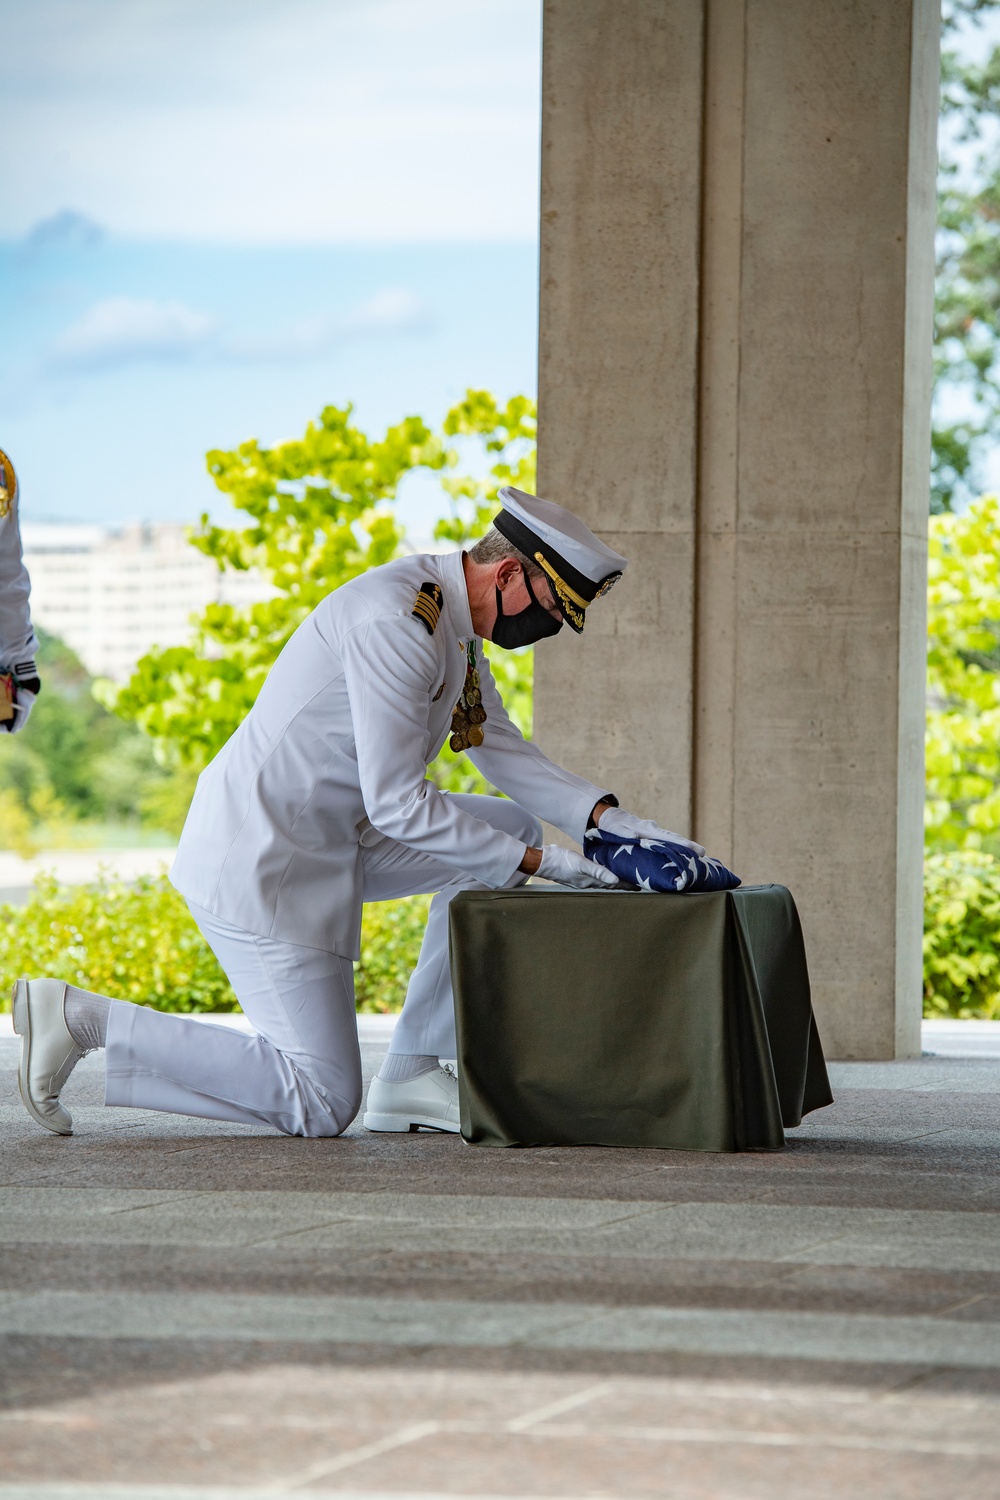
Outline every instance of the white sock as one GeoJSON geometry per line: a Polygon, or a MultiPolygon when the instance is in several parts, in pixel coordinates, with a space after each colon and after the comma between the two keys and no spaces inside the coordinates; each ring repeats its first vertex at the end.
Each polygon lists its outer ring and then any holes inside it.
{"type": "Polygon", "coordinates": [[[110,1011],[113,1003],[110,998],[67,985],[64,1009],[66,1023],[74,1042],[88,1050],[105,1048],[110,1011]]]}
{"type": "Polygon", "coordinates": [[[406,1081],[420,1076],[438,1067],[438,1057],[429,1055],[396,1053],[389,1052],[377,1074],[378,1078],[384,1081],[406,1081]]]}

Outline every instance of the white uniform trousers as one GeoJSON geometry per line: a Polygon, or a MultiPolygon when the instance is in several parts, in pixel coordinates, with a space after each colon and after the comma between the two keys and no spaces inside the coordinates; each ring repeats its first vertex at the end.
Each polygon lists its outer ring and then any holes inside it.
{"type": "MultiPolygon", "coordinates": [[[[192,914],[217,957],[256,1036],[127,1003],[112,1005],[107,1034],[105,1103],[239,1122],[268,1122],[289,1135],[336,1136],[354,1119],[360,1105],[362,1086],[351,959],[250,933],[192,905],[192,914]]],[[[453,1058],[456,1050],[448,945],[448,904],[459,891],[486,887],[437,859],[386,838],[362,850],[365,902],[436,891],[419,957],[393,1038],[392,1050],[453,1058]]],[[[542,832],[536,820],[513,801],[487,796],[457,796],[468,812],[530,845],[539,846],[542,832]]],[[[507,884],[520,885],[527,877],[517,872],[507,884]]]]}

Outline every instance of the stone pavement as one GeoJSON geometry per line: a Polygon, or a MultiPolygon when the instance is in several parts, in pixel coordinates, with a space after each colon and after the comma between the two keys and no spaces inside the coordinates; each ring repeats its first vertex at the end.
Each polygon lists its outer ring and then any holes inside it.
{"type": "MultiPolygon", "coordinates": [[[[215,1500],[289,1496],[668,1497],[672,1500],[864,1497],[947,1500],[1000,1495],[1000,1067],[994,1033],[980,1031],[979,1056],[832,1068],[837,1104],[808,1118],[783,1153],[730,1156],[594,1149],[490,1151],[445,1136],[369,1137],[357,1125],[338,1141],[297,1141],[257,1129],[100,1108],[101,1060],[87,1058],[69,1086],[78,1134],[64,1141],[37,1131],[16,1101],[15,1042],[0,1038],[0,1500],[215,1500]]],[[[362,1024],[369,1073],[385,1045],[378,1024],[362,1024]]],[[[929,1045],[955,1050],[944,1027],[929,1045]]]]}

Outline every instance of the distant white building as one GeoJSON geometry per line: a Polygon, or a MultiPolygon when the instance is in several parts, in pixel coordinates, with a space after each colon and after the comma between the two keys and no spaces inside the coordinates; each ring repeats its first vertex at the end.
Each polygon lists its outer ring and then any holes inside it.
{"type": "Polygon", "coordinates": [[[185,526],[174,523],[143,523],[113,529],[94,525],[21,522],[24,557],[31,579],[32,620],[63,639],[79,656],[91,675],[126,681],[140,657],[154,646],[165,647],[187,643],[191,635],[191,617],[213,601],[244,606],[273,596],[274,591],[258,573],[219,572],[215,563],[188,543],[185,526]]]}

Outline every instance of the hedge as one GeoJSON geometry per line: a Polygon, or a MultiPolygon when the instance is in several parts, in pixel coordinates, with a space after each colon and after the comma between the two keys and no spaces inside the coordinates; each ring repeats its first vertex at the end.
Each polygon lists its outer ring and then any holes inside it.
{"type": "MultiPolygon", "coordinates": [[[[175,1012],[234,1011],[239,1008],[227,980],[189,913],[185,902],[164,876],[144,878],[128,885],[107,876],[88,886],[61,886],[53,877],[38,879],[25,906],[0,906],[3,942],[0,952],[0,1009],[8,1010],[13,980],[23,975],[52,975],[89,990],[175,1012]]],[[[408,977],[416,961],[430,897],[421,896],[366,906],[363,926],[361,962],[354,967],[358,1010],[370,1013],[400,1010],[408,977]]]]}
{"type": "Polygon", "coordinates": [[[930,854],[925,861],[924,886],[924,1016],[1000,1020],[1000,861],[991,855],[974,851],[930,854]]]}
{"type": "MultiPolygon", "coordinates": [[[[9,1008],[11,987],[16,976],[50,974],[87,989],[177,1012],[230,1011],[239,1009],[226,979],[190,916],[184,901],[163,876],[125,884],[106,876],[91,886],[66,887],[47,876],[37,881],[26,906],[0,906],[4,942],[0,956],[0,1010],[9,1008]]],[[[931,1017],[1000,1019],[1000,860],[978,851],[930,854],[925,862],[924,1015],[931,1017]]],[[[430,898],[421,896],[366,906],[362,934],[362,956],[355,968],[356,1002],[361,1012],[393,1012],[401,1007],[409,974],[416,962],[430,898]]]]}

